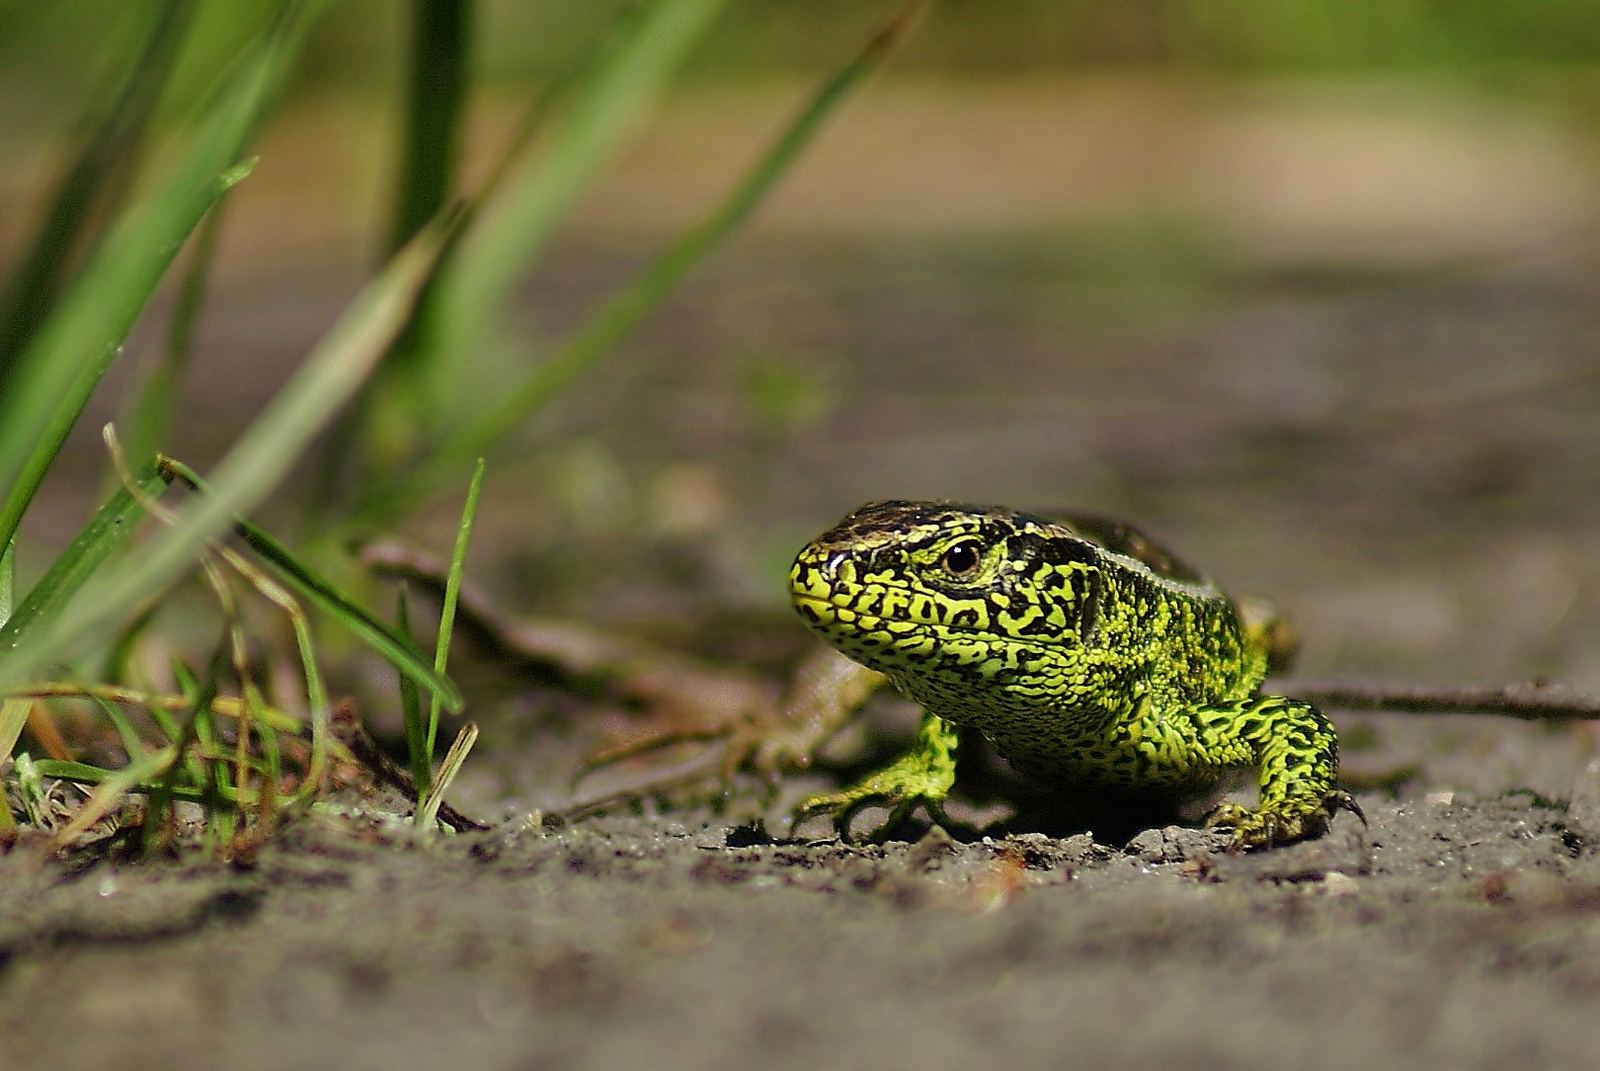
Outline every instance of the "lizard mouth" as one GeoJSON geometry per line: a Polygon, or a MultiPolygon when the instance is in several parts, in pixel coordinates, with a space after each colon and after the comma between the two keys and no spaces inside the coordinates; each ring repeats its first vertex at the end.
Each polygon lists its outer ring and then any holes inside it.
{"type": "Polygon", "coordinates": [[[925,637],[929,633],[978,637],[988,644],[998,647],[1020,647],[1035,648],[1060,646],[1060,641],[1047,636],[1029,637],[1013,636],[988,628],[955,621],[923,621],[908,617],[890,617],[874,611],[862,611],[837,600],[812,594],[795,592],[792,597],[793,604],[808,626],[831,635],[844,637],[857,643],[882,648],[893,647],[904,641],[925,637]]]}
{"type": "Polygon", "coordinates": [[[795,607],[810,623],[862,623],[870,626],[884,623],[887,619],[877,615],[859,611],[841,601],[809,594],[793,593],[792,600],[795,607]]]}
{"type": "MultiPolygon", "coordinates": [[[[793,601],[795,608],[807,625],[817,630],[848,639],[870,641],[888,636],[893,626],[915,628],[919,630],[940,627],[906,618],[885,617],[877,613],[860,611],[842,602],[814,595],[794,594],[793,601]]],[[[905,633],[896,633],[894,638],[902,638],[905,633]]]]}

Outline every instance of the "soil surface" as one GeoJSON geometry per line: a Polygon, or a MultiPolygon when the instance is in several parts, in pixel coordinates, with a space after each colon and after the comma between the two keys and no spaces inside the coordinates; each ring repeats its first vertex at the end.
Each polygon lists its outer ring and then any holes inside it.
{"type": "Polygon", "coordinates": [[[1522,799],[1371,806],[1371,828],[1341,820],[1327,840],[1253,857],[1216,857],[1213,835],[1180,828],[1148,831],[1123,848],[1026,834],[960,845],[937,833],[881,848],[782,842],[668,821],[592,822],[561,832],[456,838],[421,848],[308,822],[269,847],[247,872],[203,864],[96,868],[72,879],[14,856],[0,864],[11,907],[0,934],[6,968],[0,1053],[8,1066],[273,1067],[736,1067],[1054,1065],[1230,1067],[1333,1066],[1584,1066],[1592,1054],[1600,965],[1600,868],[1567,830],[1564,815],[1522,799]]]}
{"type": "MultiPolygon", "coordinates": [[[[827,781],[827,770],[785,782],[774,805],[738,796],[724,813],[656,807],[550,826],[525,817],[566,803],[576,758],[626,715],[573,709],[480,665],[469,679],[483,734],[453,801],[501,826],[419,843],[405,827],[325,811],[292,826],[245,867],[200,860],[77,866],[0,856],[0,1067],[238,1068],[997,1067],[1592,1067],[1600,1002],[1600,777],[1593,729],[1466,717],[1334,714],[1367,825],[1343,813],[1323,840],[1244,857],[1196,827],[951,835],[924,827],[881,847],[788,835],[782,804],[827,781]]],[[[527,460],[491,480],[471,573],[517,608],[600,622],[702,621],[733,612],[755,622],[727,645],[776,681],[804,640],[782,606],[782,567],[799,544],[869,497],[943,497],[1039,508],[1065,504],[1138,519],[1232,590],[1269,595],[1299,624],[1304,678],[1467,686],[1550,678],[1600,693],[1600,276],[1581,248],[1540,246],[1470,264],[1460,259],[1338,270],[1204,252],[1153,229],[1143,247],[1062,228],[998,241],[901,225],[894,238],[756,233],[727,250],[607,370],[565,399],[527,460]]],[[[306,276],[222,285],[195,366],[218,425],[187,428],[198,461],[247,408],[249,369],[269,384],[321,328],[340,284],[306,276]]],[[[536,331],[557,331],[640,262],[639,254],[578,234],[529,287],[536,331]]],[[[909,712],[883,701],[867,721],[893,736],[909,712]]],[[[838,763],[854,763],[869,736],[842,741],[838,763]]],[[[449,521],[413,533],[444,546],[449,521]]]]}

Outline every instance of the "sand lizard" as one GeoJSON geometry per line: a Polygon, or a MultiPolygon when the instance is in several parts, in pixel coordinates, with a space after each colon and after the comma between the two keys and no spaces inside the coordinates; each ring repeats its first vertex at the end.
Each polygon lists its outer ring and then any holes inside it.
{"type": "Polygon", "coordinates": [[[1183,799],[1211,794],[1231,769],[1259,770],[1258,806],[1224,804],[1211,813],[1210,823],[1232,828],[1236,848],[1260,848],[1320,835],[1338,808],[1356,810],[1351,797],[1335,788],[1339,744],[1330,721],[1309,702],[1259,692],[1279,645],[1273,619],[1245,614],[1207,579],[1128,525],[1086,516],[1037,516],[1002,508],[886,500],[865,505],[802,549],[790,571],[793,603],[809,627],[846,656],[880,673],[925,711],[914,751],[851,788],[802,800],[797,816],[830,814],[843,834],[861,807],[887,803],[893,823],[921,804],[937,821],[954,780],[958,726],[978,729],[1013,767],[1033,782],[1082,789],[1136,790],[1183,799]]]}

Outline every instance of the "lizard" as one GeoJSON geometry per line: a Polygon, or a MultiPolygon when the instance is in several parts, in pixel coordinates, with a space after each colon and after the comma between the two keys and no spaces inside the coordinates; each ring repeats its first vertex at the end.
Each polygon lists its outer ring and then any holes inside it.
{"type": "Polygon", "coordinates": [[[924,711],[913,751],[847,789],[806,797],[795,810],[796,821],[829,814],[843,837],[862,807],[887,803],[892,826],[920,805],[937,823],[949,825],[942,806],[954,782],[959,728],[976,728],[1023,777],[1046,786],[1154,794],[1179,800],[1212,794],[1232,770],[1254,768],[1260,777],[1257,805],[1224,803],[1210,813],[1208,824],[1229,828],[1237,850],[1261,849],[1321,835],[1339,808],[1361,815],[1352,797],[1337,788],[1338,742],[1332,722],[1305,700],[1261,693],[1262,681],[1291,653],[1276,615],[1236,603],[1196,570],[1131,526],[1089,515],[1033,515],[1001,507],[879,500],[862,506],[799,551],[789,575],[793,605],[810,629],[848,658],[879,673],[924,711]]]}

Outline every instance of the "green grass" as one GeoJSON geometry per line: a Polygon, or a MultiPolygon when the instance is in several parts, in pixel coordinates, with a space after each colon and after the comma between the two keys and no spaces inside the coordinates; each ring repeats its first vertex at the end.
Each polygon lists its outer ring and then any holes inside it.
{"type": "MultiPolygon", "coordinates": [[[[147,852],[198,838],[220,855],[244,855],[326,792],[333,767],[355,761],[338,728],[356,714],[332,703],[324,676],[325,628],[339,628],[396,668],[420,828],[432,828],[444,792],[478,735],[468,722],[435,772],[433,759],[443,711],[460,711],[464,698],[446,675],[453,606],[486,467],[510,436],[617,347],[761,202],[836,109],[910,30],[923,4],[906,5],[820,88],[721,204],[503,393],[477,420],[438,419],[431,392],[439,383],[472,382],[479,363],[515,345],[499,324],[510,293],[548,246],[567,213],[626,142],[722,6],[720,0],[650,0],[631,9],[539,91],[486,186],[465,198],[453,186],[461,119],[471,85],[472,5],[417,0],[407,103],[409,138],[387,180],[396,197],[391,253],[275,397],[205,476],[155,451],[185,416],[178,399],[230,190],[250,178],[250,146],[295,78],[295,66],[327,3],[290,0],[253,9],[261,18],[212,89],[194,91],[192,50],[212,55],[219,39],[189,1],[150,2],[147,36],[129,56],[124,82],[94,107],[76,160],[63,175],[33,244],[6,281],[0,319],[0,759],[14,756],[4,786],[24,804],[25,824],[0,805],[0,843],[11,843],[42,822],[47,850],[61,851],[136,827],[147,852]],[[109,427],[104,437],[119,487],[30,584],[16,582],[16,540],[64,442],[186,246],[193,246],[161,360],[127,388],[133,472],[109,427]],[[366,608],[370,585],[348,559],[348,536],[381,531],[451,487],[470,483],[431,660],[410,639],[405,601],[393,626],[366,608]],[[351,502],[327,492],[298,551],[251,519],[336,420],[338,450],[372,491],[351,502]],[[210,595],[216,643],[197,658],[176,640],[203,610],[168,608],[168,593],[193,576],[210,595]],[[77,704],[123,764],[87,763],[53,727],[57,704],[77,704]],[[42,803],[56,781],[84,785],[86,794],[68,819],[53,818],[42,803]],[[142,644],[168,653],[165,681],[145,681],[127,653],[142,644]],[[292,664],[292,687],[263,692],[270,664],[292,664]],[[31,717],[38,746],[61,752],[42,757],[18,750],[31,717]],[[157,120],[168,113],[190,116],[176,127],[157,120]],[[105,682],[85,669],[109,666],[105,682]]],[[[483,399],[456,399],[482,412],[483,399]]]]}

